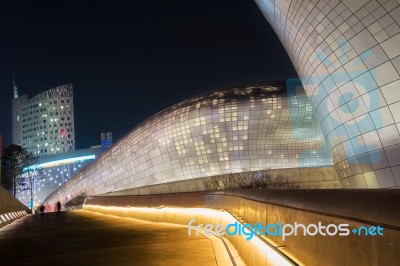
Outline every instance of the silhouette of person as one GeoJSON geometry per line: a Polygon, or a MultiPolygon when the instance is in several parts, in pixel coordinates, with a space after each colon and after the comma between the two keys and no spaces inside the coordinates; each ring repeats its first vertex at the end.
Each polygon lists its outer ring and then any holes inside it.
{"type": "Polygon", "coordinates": [[[57,209],[57,212],[60,213],[61,209],[61,203],[58,201],[56,205],[57,209]]]}
{"type": "Polygon", "coordinates": [[[41,205],[39,208],[40,215],[43,216],[44,215],[45,207],[44,205],[41,205]]]}

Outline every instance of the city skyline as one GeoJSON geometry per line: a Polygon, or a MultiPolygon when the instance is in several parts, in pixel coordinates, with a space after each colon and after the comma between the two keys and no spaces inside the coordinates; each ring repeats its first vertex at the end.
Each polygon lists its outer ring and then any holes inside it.
{"type": "Polygon", "coordinates": [[[66,5],[59,7],[44,5],[21,5],[11,4],[3,13],[1,30],[10,42],[1,44],[2,50],[8,51],[0,67],[2,75],[0,105],[2,116],[0,130],[6,146],[11,143],[12,68],[15,67],[15,81],[19,88],[19,94],[36,94],[61,84],[74,83],[76,143],[77,149],[89,147],[100,143],[100,132],[112,131],[115,141],[148,117],[175,103],[202,93],[219,88],[264,81],[283,80],[296,76],[290,61],[274,33],[253,1],[225,7],[222,1],[193,7],[183,3],[166,3],[116,6],[109,8],[105,6],[66,5]],[[167,12],[174,7],[174,12],[167,12]]]}

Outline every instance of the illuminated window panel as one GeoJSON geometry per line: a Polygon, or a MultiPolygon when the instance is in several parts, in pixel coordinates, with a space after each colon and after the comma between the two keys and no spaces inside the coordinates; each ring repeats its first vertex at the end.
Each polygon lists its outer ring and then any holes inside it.
{"type": "MultiPolygon", "coordinates": [[[[292,0],[255,0],[260,9],[279,37],[294,65],[312,105],[317,120],[330,148],[335,168],[343,187],[358,188],[375,188],[400,187],[399,164],[395,154],[399,154],[400,150],[397,145],[400,141],[398,121],[400,122],[400,92],[398,88],[400,77],[400,2],[395,0],[380,1],[376,0],[366,1],[357,0],[339,1],[334,4],[328,1],[292,0]],[[390,146],[390,153],[386,152],[390,146]],[[375,168],[379,166],[379,172],[375,168]],[[365,156],[367,150],[369,154],[365,156]]],[[[271,103],[271,110],[275,108],[274,99],[264,99],[264,103],[271,103]]],[[[292,101],[292,105],[301,105],[292,101]]]]}
{"type": "Polygon", "coordinates": [[[80,173],[54,192],[51,197],[62,197],[63,201],[73,195],[88,194],[99,194],[124,189],[215,175],[273,168],[278,168],[332,165],[330,151],[324,148],[324,138],[313,115],[308,98],[295,96],[298,104],[292,111],[284,82],[273,83],[252,85],[232,88],[204,94],[198,97],[179,103],[156,114],[138,126],[90,165],[83,169],[80,173]],[[183,112],[189,115],[176,119],[168,119],[183,112]],[[275,117],[271,118],[271,109],[275,117]],[[253,113],[253,109],[260,110],[253,113]]]}

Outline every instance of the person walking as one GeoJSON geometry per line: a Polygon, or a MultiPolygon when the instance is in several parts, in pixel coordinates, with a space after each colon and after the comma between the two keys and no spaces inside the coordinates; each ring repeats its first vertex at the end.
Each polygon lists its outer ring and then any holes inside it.
{"type": "Polygon", "coordinates": [[[57,211],[59,214],[61,210],[61,204],[59,200],[56,205],[57,211]]]}

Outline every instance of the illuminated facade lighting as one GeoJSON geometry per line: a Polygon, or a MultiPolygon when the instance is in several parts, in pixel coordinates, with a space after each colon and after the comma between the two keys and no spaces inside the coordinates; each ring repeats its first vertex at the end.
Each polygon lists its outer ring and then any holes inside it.
{"type": "Polygon", "coordinates": [[[96,155],[86,155],[88,156],[83,156],[70,158],[58,160],[53,161],[39,164],[38,165],[30,166],[26,168],[24,168],[24,171],[41,168],[48,168],[57,166],[62,165],[75,163],[79,162],[83,162],[87,160],[92,160],[96,158],[96,155]]]}
{"type": "Polygon", "coordinates": [[[310,98],[319,124],[330,148],[335,168],[343,188],[390,188],[400,187],[400,62],[400,2],[395,0],[381,1],[374,0],[370,1],[352,0],[341,1],[281,0],[255,0],[261,10],[281,41],[293,63],[307,94],[310,98]]]}
{"type": "Polygon", "coordinates": [[[284,82],[250,85],[211,92],[179,103],[156,114],[135,128],[99,157],[95,162],[84,169],[49,196],[65,201],[73,195],[89,195],[106,193],[112,191],[190,179],[224,174],[263,170],[271,168],[332,166],[330,151],[324,148],[324,139],[316,121],[308,98],[295,95],[288,97],[284,82]]]}
{"type": "Polygon", "coordinates": [[[52,155],[41,157],[38,164],[25,168],[21,178],[23,178],[23,182],[17,187],[17,192],[16,197],[23,203],[28,206],[30,206],[30,188],[29,175],[33,176],[33,188],[34,200],[33,205],[37,206],[43,203],[44,199],[51,193],[73,177],[78,173],[82,166],[86,166],[97,158],[101,152],[101,147],[94,148],[67,152],[62,154],[52,155]]]}

